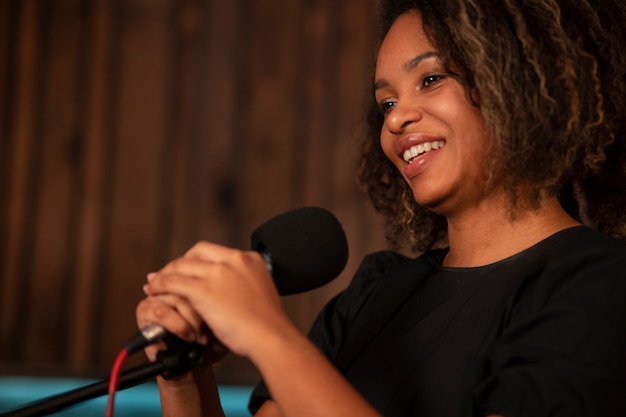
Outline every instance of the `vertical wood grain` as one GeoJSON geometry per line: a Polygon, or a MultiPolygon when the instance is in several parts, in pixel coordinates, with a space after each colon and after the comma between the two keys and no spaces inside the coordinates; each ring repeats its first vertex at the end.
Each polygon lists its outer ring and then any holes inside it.
{"type": "Polygon", "coordinates": [[[8,196],[6,207],[7,218],[3,219],[6,225],[5,246],[6,253],[3,257],[2,274],[2,302],[0,306],[0,354],[5,361],[22,359],[21,350],[23,346],[22,317],[20,306],[24,305],[30,272],[28,269],[32,231],[30,226],[32,207],[33,160],[36,153],[34,136],[37,129],[33,119],[37,114],[37,92],[41,88],[39,75],[40,55],[39,3],[34,0],[19,1],[16,13],[17,26],[14,30],[17,49],[14,62],[5,62],[16,76],[10,79],[15,83],[15,96],[9,105],[13,119],[9,123],[8,135],[9,145],[3,148],[7,150],[8,175],[6,196],[8,196]]]}
{"type": "Polygon", "coordinates": [[[59,0],[53,3],[42,3],[45,20],[43,25],[44,51],[41,67],[44,68],[41,93],[39,102],[42,107],[42,115],[37,134],[37,162],[33,168],[38,179],[35,189],[37,196],[31,221],[36,235],[30,255],[32,273],[27,304],[36,308],[26,309],[23,323],[24,343],[23,354],[27,357],[35,357],[43,363],[65,361],[67,349],[69,306],[73,291],[71,264],[74,260],[78,190],[78,179],[77,170],[81,156],[82,140],[79,123],[79,103],[81,68],[79,64],[82,29],[82,0],[59,0]]]}
{"type": "Polygon", "coordinates": [[[75,276],[73,296],[71,300],[69,318],[71,329],[69,340],[69,361],[72,371],[80,373],[88,372],[91,364],[96,361],[92,346],[99,341],[97,327],[101,295],[98,290],[98,283],[103,268],[102,251],[106,226],[110,184],[107,180],[110,172],[112,124],[110,122],[112,111],[112,89],[115,78],[113,44],[114,36],[113,3],[107,0],[94,0],[87,3],[85,24],[89,29],[84,32],[83,57],[85,86],[80,100],[83,106],[83,158],[76,174],[80,177],[81,198],[78,203],[77,226],[77,242],[73,275],[75,276]]]}
{"type": "Polygon", "coordinates": [[[111,335],[131,335],[137,330],[134,321],[134,305],[141,296],[141,287],[148,272],[154,270],[156,249],[160,243],[155,233],[158,227],[157,207],[159,202],[160,161],[162,156],[166,115],[166,107],[164,89],[168,75],[168,57],[167,41],[169,30],[169,2],[165,0],[133,0],[118,2],[118,13],[121,35],[119,66],[118,94],[114,102],[115,114],[115,128],[110,139],[114,142],[115,156],[110,172],[112,184],[110,223],[105,251],[105,272],[102,284],[102,297],[106,300],[101,311],[101,322],[99,327],[104,337],[96,348],[98,361],[110,361],[126,340],[111,335]]]}
{"type": "MultiPolygon", "coordinates": [[[[306,205],[324,206],[335,213],[344,226],[350,245],[350,261],[340,278],[320,290],[283,299],[287,312],[304,331],[324,303],[346,285],[364,253],[384,247],[380,225],[355,185],[358,137],[362,132],[362,116],[369,91],[377,1],[229,0],[11,0],[0,4],[0,150],[1,243],[0,248],[0,369],[41,370],[44,366],[75,374],[106,373],[118,349],[136,331],[134,312],[146,274],[182,253],[197,240],[206,239],[247,250],[252,229],[279,212],[306,205]]],[[[256,375],[247,362],[231,357],[217,367],[220,381],[250,383],[256,375]]]]}

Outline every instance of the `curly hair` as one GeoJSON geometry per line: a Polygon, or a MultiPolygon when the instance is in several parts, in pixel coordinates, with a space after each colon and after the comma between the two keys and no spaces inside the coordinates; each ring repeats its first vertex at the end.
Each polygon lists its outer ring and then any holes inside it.
{"type": "MultiPolygon", "coordinates": [[[[445,66],[455,70],[470,97],[477,97],[489,141],[485,168],[489,183],[498,180],[509,196],[513,208],[537,208],[545,196],[557,196],[566,211],[577,220],[615,238],[626,240],[626,29],[626,5],[620,0],[413,0],[383,0],[381,11],[381,40],[399,15],[411,10],[420,12],[427,37],[438,50],[445,66]]],[[[376,210],[386,218],[388,239],[394,247],[407,242],[413,250],[422,251],[447,243],[447,219],[417,204],[406,182],[382,151],[379,138],[383,122],[383,116],[373,98],[368,113],[368,131],[361,143],[362,158],[358,178],[376,210]]]]}

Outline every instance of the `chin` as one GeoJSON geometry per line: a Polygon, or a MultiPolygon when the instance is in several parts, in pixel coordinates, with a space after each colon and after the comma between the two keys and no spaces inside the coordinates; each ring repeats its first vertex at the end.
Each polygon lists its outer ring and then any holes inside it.
{"type": "Polygon", "coordinates": [[[416,197],[414,194],[414,198],[417,204],[426,208],[436,214],[445,216],[448,211],[445,208],[444,200],[443,199],[416,197]]]}

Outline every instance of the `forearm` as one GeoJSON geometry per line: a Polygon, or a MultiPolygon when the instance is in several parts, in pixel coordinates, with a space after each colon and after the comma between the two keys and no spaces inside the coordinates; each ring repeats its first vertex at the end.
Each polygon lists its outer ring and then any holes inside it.
{"type": "Polygon", "coordinates": [[[269,337],[250,357],[260,371],[282,416],[312,417],[316,416],[333,417],[346,416],[374,417],[379,415],[336,369],[316,347],[293,326],[285,326],[278,335],[269,337]]]}
{"type": "Polygon", "coordinates": [[[180,378],[175,381],[169,381],[159,377],[157,381],[159,389],[163,417],[173,417],[177,416],[194,417],[224,417],[213,372],[211,366],[207,366],[180,378]]]}

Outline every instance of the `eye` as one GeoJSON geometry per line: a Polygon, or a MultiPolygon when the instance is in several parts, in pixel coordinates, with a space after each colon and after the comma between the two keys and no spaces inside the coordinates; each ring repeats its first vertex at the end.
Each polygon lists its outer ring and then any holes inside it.
{"type": "Polygon", "coordinates": [[[442,75],[431,74],[423,77],[422,82],[422,87],[424,88],[428,88],[442,80],[442,79],[446,77],[442,75]]]}
{"type": "Polygon", "coordinates": [[[379,103],[379,107],[382,113],[385,114],[392,110],[395,105],[396,105],[396,101],[390,99],[386,99],[379,103]]]}

